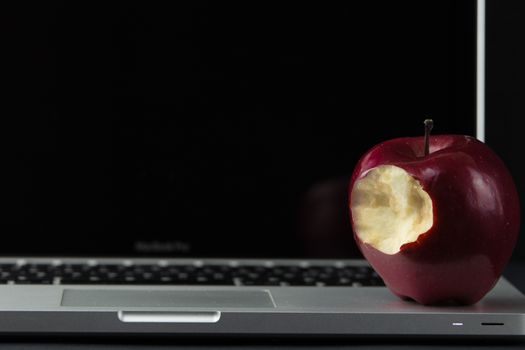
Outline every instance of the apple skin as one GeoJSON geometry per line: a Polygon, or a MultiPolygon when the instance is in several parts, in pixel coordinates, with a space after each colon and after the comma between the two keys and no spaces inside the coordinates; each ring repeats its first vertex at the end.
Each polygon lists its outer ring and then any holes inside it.
{"type": "Polygon", "coordinates": [[[365,176],[368,170],[381,165],[393,165],[402,168],[419,181],[424,190],[430,195],[433,206],[433,226],[426,232],[418,236],[417,241],[402,245],[399,252],[388,255],[361,241],[356,233],[351,208],[350,213],[356,242],[364,256],[382,278],[389,289],[402,299],[412,299],[424,305],[447,303],[474,304],[486,295],[496,284],[511,256],[517,241],[520,219],[519,199],[512,176],[498,156],[486,145],[472,137],[460,135],[436,135],[430,137],[430,153],[424,156],[424,137],[418,137],[393,139],[377,145],[366,153],[357,164],[350,182],[350,201],[355,182],[365,176]]]}

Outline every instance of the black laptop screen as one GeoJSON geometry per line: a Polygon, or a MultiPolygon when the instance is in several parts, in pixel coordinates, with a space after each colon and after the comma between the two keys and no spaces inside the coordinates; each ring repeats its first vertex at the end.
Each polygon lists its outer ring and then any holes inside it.
{"type": "Polygon", "coordinates": [[[423,118],[435,119],[435,133],[475,134],[475,1],[382,1],[332,2],[225,2],[213,1],[80,3],[76,2],[43,3],[31,8],[15,8],[0,13],[2,42],[2,86],[10,91],[0,109],[10,125],[3,130],[8,146],[4,148],[1,229],[0,255],[61,255],[297,257],[348,257],[356,253],[347,214],[347,181],[359,157],[374,144],[393,137],[421,135],[423,118]]]}

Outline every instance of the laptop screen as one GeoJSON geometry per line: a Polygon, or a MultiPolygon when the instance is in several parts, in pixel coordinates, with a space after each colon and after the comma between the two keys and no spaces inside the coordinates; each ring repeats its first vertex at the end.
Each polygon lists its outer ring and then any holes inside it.
{"type": "Polygon", "coordinates": [[[351,257],[357,254],[347,213],[347,182],[360,155],[375,144],[390,138],[422,135],[424,118],[433,117],[436,133],[475,134],[475,1],[382,1],[340,2],[176,2],[62,3],[2,12],[0,21],[5,35],[2,71],[4,86],[11,91],[3,109],[13,124],[7,130],[3,172],[8,176],[2,186],[2,255],[53,255],[213,257],[351,257]]]}

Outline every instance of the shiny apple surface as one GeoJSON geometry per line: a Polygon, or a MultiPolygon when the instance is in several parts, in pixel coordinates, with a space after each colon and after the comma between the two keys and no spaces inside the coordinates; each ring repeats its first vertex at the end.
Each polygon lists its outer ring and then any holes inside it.
{"type": "Polygon", "coordinates": [[[350,203],[352,203],[352,190],[357,182],[368,174],[370,170],[382,165],[393,165],[403,169],[415,178],[429,195],[433,205],[433,223],[431,228],[418,236],[416,241],[402,245],[399,251],[393,254],[387,254],[362,241],[355,229],[351,205],[350,210],[356,241],[362,253],[384,280],[387,286],[397,295],[404,298],[411,298],[423,304],[433,304],[452,301],[464,304],[472,304],[480,300],[494,286],[511,256],[517,240],[520,218],[519,202],[516,188],[510,173],[502,161],[488,146],[472,137],[460,135],[438,135],[430,137],[430,154],[424,155],[424,137],[402,138],[387,141],[376,146],[366,153],[357,164],[350,183],[350,203]]]}

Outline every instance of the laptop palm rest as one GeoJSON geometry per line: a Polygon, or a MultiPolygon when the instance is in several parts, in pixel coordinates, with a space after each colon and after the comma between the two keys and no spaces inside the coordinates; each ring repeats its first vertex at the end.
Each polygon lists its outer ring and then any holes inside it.
{"type": "Polygon", "coordinates": [[[62,295],[61,306],[76,307],[128,307],[132,308],[141,307],[150,308],[154,307],[213,308],[211,309],[224,308],[274,308],[275,305],[270,294],[267,290],[202,290],[196,289],[174,290],[134,290],[114,289],[108,290],[86,289],[65,289],[62,295]]]}

